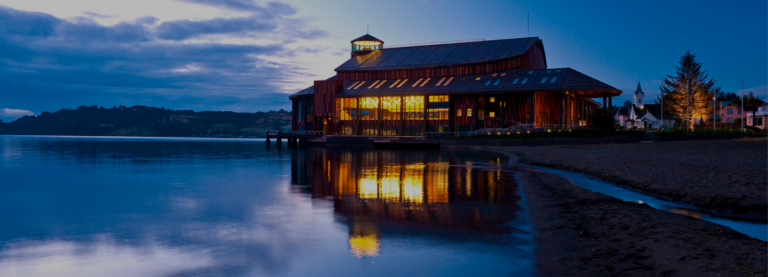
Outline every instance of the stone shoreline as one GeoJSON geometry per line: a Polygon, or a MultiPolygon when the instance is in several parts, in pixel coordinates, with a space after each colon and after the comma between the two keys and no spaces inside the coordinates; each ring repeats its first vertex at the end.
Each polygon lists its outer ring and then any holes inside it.
{"type": "Polygon", "coordinates": [[[729,228],[698,219],[654,209],[644,204],[628,202],[580,188],[559,177],[544,173],[525,171],[517,176],[522,180],[531,216],[536,228],[536,273],[541,276],[766,276],[768,259],[765,242],[748,237],[729,228]]]}
{"type": "Polygon", "coordinates": [[[678,202],[692,205],[707,210],[762,222],[768,221],[768,145],[763,141],[754,142],[746,141],[688,141],[678,142],[572,146],[510,147],[486,148],[518,155],[520,163],[554,168],[583,173],[622,186],[678,202]]]}

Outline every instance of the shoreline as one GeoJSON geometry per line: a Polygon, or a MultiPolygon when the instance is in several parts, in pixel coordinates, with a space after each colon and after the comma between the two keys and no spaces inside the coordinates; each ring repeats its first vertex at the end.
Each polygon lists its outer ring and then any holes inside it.
{"type": "Polygon", "coordinates": [[[518,175],[525,189],[531,218],[535,224],[536,260],[535,271],[542,276],[584,276],[607,275],[638,276],[658,275],[667,276],[702,276],[707,275],[730,276],[764,276],[768,260],[765,243],[717,224],[655,209],[647,205],[628,202],[577,187],[563,178],[545,173],[533,172],[522,172],[518,175]]]}
{"type": "Polygon", "coordinates": [[[764,223],[768,221],[768,202],[766,198],[766,183],[768,183],[768,170],[765,166],[768,162],[766,143],[761,142],[741,141],[699,141],[695,142],[673,142],[650,144],[620,145],[562,146],[523,147],[477,147],[473,149],[490,150],[516,156],[516,162],[526,164],[580,173],[609,182],[624,188],[674,202],[691,205],[714,214],[764,223]],[[702,154],[699,150],[710,150],[702,154]]]}

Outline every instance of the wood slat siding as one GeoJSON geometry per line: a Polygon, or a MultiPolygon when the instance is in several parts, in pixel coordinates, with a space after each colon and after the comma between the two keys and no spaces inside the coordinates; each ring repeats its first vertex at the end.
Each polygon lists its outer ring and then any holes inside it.
{"type": "MultiPolygon", "coordinates": [[[[435,78],[439,77],[476,74],[481,74],[519,67],[523,67],[531,69],[543,69],[543,63],[533,58],[528,58],[532,64],[527,64],[523,61],[526,56],[524,55],[496,62],[457,66],[443,67],[425,69],[407,70],[369,71],[337,71],[337,79],[341,81],[350,80],[368,80],[391,79],[435,78]]],[[[538,60],[543,60],[543,54],[537,53],[542,55],[538,60]]],[[[537,54],[532,52],[530,55],[537,54]]]]}
{"type": "Polygon", "coordinates": [[[321,117],[333,117],[336,113],[335,111],[336,107],[335,94],[343,90],[343,83],[337,80],[322,80],[320,81],[314,81],[314,95],[313,99],[314,103],[314,116],[321,117]]]}

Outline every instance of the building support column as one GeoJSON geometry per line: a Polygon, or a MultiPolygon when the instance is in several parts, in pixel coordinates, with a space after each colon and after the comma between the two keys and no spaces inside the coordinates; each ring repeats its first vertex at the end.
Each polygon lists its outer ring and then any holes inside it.
{"type": "Polygon", "coordinates": [[[400,98],[401,105],[400,110],[400,121],[399,136],[404,136],[405,134],[405,117],[404,119],[405,112],[404,107],[405,109],[404,102],[404,98],[402,95],[400,98]]]}
{"type": "Polygon", "coordinates": [[[506,118],[506,97],[507,96],[503,95],[499,98],[501,98],[500,107],[500,114],[499,119],[501,122],[500,121],[500,126],[501,128],[505,128],[506,118]]]}
{"type": "Polygon", "coordinates": [[[451,95],[449,95],[449,105],[448,110],[449,108],[448,115],[448,127],[449,131],[453,132],[457,131],[455,127],[455,117],[454,119],[455,113],[454,103],[455,101],[455,96],[451,95]]]}
{"type": "Polygon", "coordinates": [[[356,105],[355,121],[355,125],[353,128],[353,135],[360,135],[361,133],[360,116],[361,114],[360,99],[358,96],[356,99],[355,97],[356,105]]]}
{"type": "Polygon", "coordinates": [[[608,106],[607,106],[609,114],[612,110],[612,96],[609,96],[608,99],[608,106]]]}
{"type": "Polygon", "coordinates": [[[606,93],[602,93],[602,104],[603,108],[606,108],[607,104],[607,95],[606,93]]]}
{"type": "Polygon", "coordinates": [[[472,121],[471,126],[472,126],[470,131],[473,131],[477,130],[477,120],[479,113],[477,109],[478,105],[477,100],[477,96],[471,96],[472,98],[472,121]]]}
{"type": "Polygon", "coordinates": [[[428,103],[429,98],[428,97],[430,96],[423,96],[423,125],[422,127],[423,131],[422,133],[425,138],[429,129],[428,128],[428,107],[429,101],[428,103]]]}
{"type": "Polygon", "coordinates": [[[377,109],[377,124],[376,122],[377,129],[375,133],[379,136],[383,135],[382,130],[382,105],[381,97],[377,97],[378,104],[377,109]]]}

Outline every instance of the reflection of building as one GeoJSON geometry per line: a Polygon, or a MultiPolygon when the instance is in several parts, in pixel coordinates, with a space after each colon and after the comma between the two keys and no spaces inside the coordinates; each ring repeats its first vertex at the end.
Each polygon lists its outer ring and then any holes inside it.
{"type": "Polygon", "coordinates": [[[521,124],[558,124],[573,125],[586,124],[589,111],[601,106],[590,98],[602,98],[604,106],[610,106],[610,98],[621,94],[620,90],[570,68],[548,69],[542,40],[535,37],[486,41],[478,41],[386,48],[383,41],[368,34],[352,41],[352,57],[335,69],[336,75],[326,80],[315,81],[313,86],[290,96],[293,103],[292,129],[296,131],[317,130],[327,134],[386,136],[396,135],[422,136],[427,132],[471,131],[484,128],[512,127],[521,124]]]}
{"type": "MultiPolygon", "coordinates": [[[[516,184],[502,181],[501,171],[487,171],[467,167],[449,166],[461,163],[457,159],[443,152],[365,150],[347,151],[319,148],[308,148],[305,158],[292,161],[294,181],[309,174],[308,183],[299,185],[308,185],[313,198],[327,199],[334,201],[334,211],[344,216],[350,229],[349,248],[358,257],[370,256],[378,253],[380,237],[387,235],[387,230],[397,230],[398,234],[417,232],[433,234],[463,233],[460,239],[469,239],[495,234],[507,234],[511,231],[508,222],[513,219],[518,208],[517,203],[516,184]]],[[[488,157],[488,161],[496,161],[496,157],[488,157]]]]}

